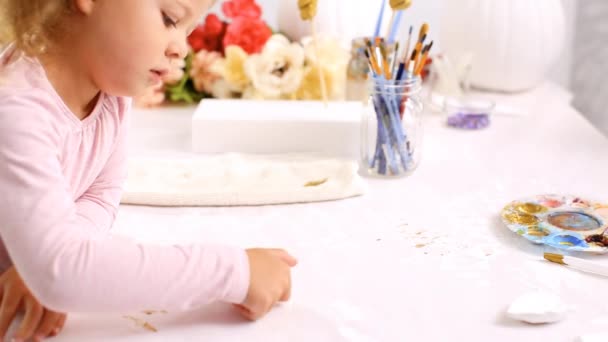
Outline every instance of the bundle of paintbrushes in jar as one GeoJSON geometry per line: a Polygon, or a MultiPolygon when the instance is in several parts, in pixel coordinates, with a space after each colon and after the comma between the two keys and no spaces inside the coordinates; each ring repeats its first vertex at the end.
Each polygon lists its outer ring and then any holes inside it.
{"type": "Polygon", "coordinates": [[[362,171],[368,175],[384,177],[396,177],[408,175],[417,167],[421,157],[422,125],[423,104],[419,96],[422,82],[420,76],[433,43],[424,46],[428,27],[425,23],[422,28],[412,51],[409,47],[412,29],[409,30],[408,40],[400,56],[398,45],[388,40],[381,38],[367,39],[365,55],[368,59],[370,71],[369,84],[369,95],[366,102],[362,124],[361,154],[362,164],[362,171]]]}

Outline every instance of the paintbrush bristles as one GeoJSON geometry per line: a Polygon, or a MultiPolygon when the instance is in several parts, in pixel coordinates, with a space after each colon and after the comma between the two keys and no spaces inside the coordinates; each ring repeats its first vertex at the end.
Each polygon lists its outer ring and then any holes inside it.
{"type": "Polygon", "coordinates": [[[544,253],[544,258],[549,261],[560,264],[565,265],[564,261],[563,260],[563,255],[551,253],[544,253]]]}
{"type": "Polygon", "coordinates": [[[596,263],[583,259],[555,253],[544,253],[544,258],[549,261],[559,264],[564,265],[577,270],[584,272],[603,276],[608,277],[608,266],[596,263]]]}
{"type": "Polygon", "coordinates": [[[428,56],[433,45],[433,41],[432,41],[422,49],[422,56],[419,61],[415,68],[414,75],[419,76],[424,68],[428,59],[428,56]]]}
{"type": "Polygon", "coordinates": [[[421,40],[422,40],[422,37],[428,34],[429,28],[429,27],[428,23],[424,23],[421,27],[419,33],[418,39],[421,40]]]}
{"type": "Polygon", "coordinates": [[[413,27],[409,27],[407,40],[403,49],[402,56],[399,56],[399,41],[393,45],[390,40],[386,40],[380,37],[365,38],[365,54],[368,60],[370,68],[374,76],[381,76],[387,80],[396,81],[401,81],[403,77],[409,78],[420,75],[426,64],[431,49],[433,45],[433,40],[426,47],[423,43],[426,39],[430,27],[425,22],[420,29],[419,35],[413,50],[410,56],[410,51],[412,39],[413,27]]]}

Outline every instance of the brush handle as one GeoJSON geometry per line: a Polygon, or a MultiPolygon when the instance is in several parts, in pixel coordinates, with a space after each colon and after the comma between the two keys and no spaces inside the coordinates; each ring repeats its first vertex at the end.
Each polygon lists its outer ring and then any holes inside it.
{"type": "Polygon", "coordinates": [[[570,257],[564,257],[564,262],[570,267],[584,272],[598,275],[608,277],[608,266],[598,264],[582,259],[570,257]]]}
{"type": "Polygon", "coordinates": [[[328,97],[327,92],[327,88],[321,61],[320,58],[318,36],[316,32],[315,23],[314,25],[314,20],[311,20],[311,27],[313,38],[313,42],[317,59],[317,64],[321,87],[322,98],[325,105],[327,108],[328,97]]]}
{"type": "Polygon", "coordinates": [[[382,24],[382,20],[384,15],[384,11],[386,6],[386,0],[382,0],[382,4],[380,10],[377,20],[376,25],[374,36],[375,37],[379,37],[382,24]]]}

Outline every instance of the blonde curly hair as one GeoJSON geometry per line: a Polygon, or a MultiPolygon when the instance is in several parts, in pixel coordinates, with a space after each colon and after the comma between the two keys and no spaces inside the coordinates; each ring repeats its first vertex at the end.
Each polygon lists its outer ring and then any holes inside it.
{"type": "Polygon", "coordinates": [[[0,0],[0,45],[6,45],[12,43],[19,49],[29,55],[39,55],[45,51],[52,42],[58,31],[61,21],[70,10],[72,1],[70,0],[0,0]]]}

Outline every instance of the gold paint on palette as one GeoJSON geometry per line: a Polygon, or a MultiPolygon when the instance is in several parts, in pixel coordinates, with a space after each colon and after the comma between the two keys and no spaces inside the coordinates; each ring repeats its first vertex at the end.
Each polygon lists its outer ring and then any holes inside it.
{"type": "Polygon", "coordinates": [[[546,212],[549,209],[546,207],[538,204],[532,203],[523,203],[515,206],[516,210],[520,212],[528,214],[532,214],[532,215],[546,212]]]}
{"type": "Polygon", "coordinates": [[[528,228],[528,235],[540,237],[544,237],[550,235],[550,232],[546,229],[541,227],[535,226],[536,227],[532,227],[528,228]]]}
{"type": "Polygon", "coordinates": [[[533,215],[523,213],[515,212],[505,212],[503,215],[504,218],[512,224],[518,224],[530,226],[538,224],[539,220],[538,218],[533,215]]]}
{"type": "Polygon", "coordinates": [[[313,181],[311,181],[305,184],[305,187],[314,187],[319,186],[327,182],[328,180],[326,177],[325,179],[313,181]]]}

